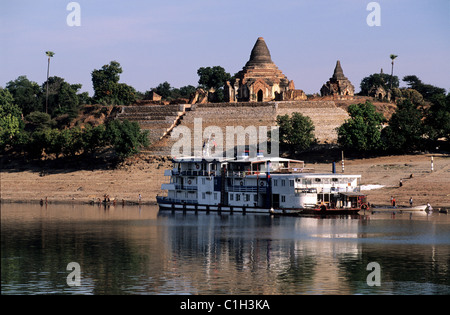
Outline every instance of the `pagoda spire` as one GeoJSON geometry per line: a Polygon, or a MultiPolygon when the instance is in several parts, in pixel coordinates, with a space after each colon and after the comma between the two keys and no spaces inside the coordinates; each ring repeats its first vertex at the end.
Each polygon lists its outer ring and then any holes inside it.
{"type": "Polygon", "coordinates": [[[344,74],[340,63],[340,60],[337,60],[336,66],[333,74],[332,79],[337,80],[347,80],[347,79],[344,74]]]}
{"type": "Polygon", "coordinates": [[[266,43],[263,37],[259,37],[256,42],[251,52],[250,58],[246,65],[247,66],[249,66],[259,64],[268,64],[266,63],[272,64],[273,62],[271,58],[271,55],[266,43]]]}

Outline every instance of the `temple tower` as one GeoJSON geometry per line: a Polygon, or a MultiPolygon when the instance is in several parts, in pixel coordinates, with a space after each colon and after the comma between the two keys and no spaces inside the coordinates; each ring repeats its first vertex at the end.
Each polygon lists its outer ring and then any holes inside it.
{"type": "Polygon", "coordinates": [[[263,38],[259,36],[251,52],[249,60],[241,71],[236,74],[234,82],[227,82],[225,89],[229,102],[263,102],[276,100],[281,101],[291,99],[297,94],[305,97],[296,99],[307,99],[302,90],[301,93],[293,93],[295,89],[294,82],[289,80],[275,64],[272,60],[270,52],[263,38]]]}
{"type": "Polygon", "coordinates": [[[333,95],[343,96],[347,95],[352,96],[354,95],[354,87],[348,79],[344,74],[339,60],[338,60],[335,67],[333,75],[326,84],[323,85],[320,91],[322,96],[333,95]]]}

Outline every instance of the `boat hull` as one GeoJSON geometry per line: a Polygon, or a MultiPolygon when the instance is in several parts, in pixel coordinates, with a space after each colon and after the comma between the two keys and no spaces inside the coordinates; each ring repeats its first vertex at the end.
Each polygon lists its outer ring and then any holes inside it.
{"type": "Polygon", "coordinates": [[[158,199],[158,203],[160,210],[171,211],[209,212],[242,213],[255,213],[277,215],[317,215],[352,215],[357,214],[362,209],[356,208],[328,209],[325,210],[318,208],[300,208],[296,209],[270,208],[272,209],[256,207],[234,206],[192,204],[172,202],[159,197],[158,199]]]}

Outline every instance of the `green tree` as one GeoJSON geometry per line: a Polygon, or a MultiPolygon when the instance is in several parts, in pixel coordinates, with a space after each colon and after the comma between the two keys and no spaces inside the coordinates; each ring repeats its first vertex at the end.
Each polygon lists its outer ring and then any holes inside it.
{"type": "Polygon", "coordinates": [[[52,116],[58,116],[63,114],[67,114],[72,119],[77,116],[80,104],[80,98],[77,93],[82,86],[81,84],[71,84],[67,83],[64,79],[56,76],[48,78],[48,81],[43,84],[43,89],[45,85],[48,89],[48,101],[47,105],[48,109],[47,113],[48,113],[52,116]]]}
{"type": "Polygon", "coordinates": [[[448,143],[450,140],[450,92],[446,97],[441,94],[437,94],[432,98],[431,105],[426,115],[425,122],[425,126],[428,137],[431,141],[435,141],[439,138],[445,137],[448,143]]]}
{"type": "Polygon", "coordinates": [[[410,88],[415,90],[419,92],[423,97],[426,100],[431,101],[434,95],[441,95],[445,97],[445,89],[441,88],[428,84],[424,84],[417,76],[413,75],[408,75],[403,78],[403,80],[410,88]]]}
{"type": "Polygon", "coordinates": [[[161,83],[155,88],[154,88],[150,90],[161,96],[162,98],[167,100],[168,99],[172,98],[172,92],[173,88],[171,86],[169,82],[165,81],[166,82],[161,83]]]}
{"type": "Polygon", "coordinates": [[[124,83],[119,83],[117,86],[117,97],[117,103],[121,105],[129,105],[135,102],[136,100],[136,90],[132,87],[124,83]]]}
{"type": "Polygon", "coordinates": [[[132,87],[122,83],[119,84],[120,76],[122,72],[122,68],[119,63],[115,61],[111,61],[109,65],[105,65],[100,69],[92,71],[92,79],[94,91],[94,101],[98,103],[114,105],[128,105],[132,103],[136,100],[136,91],[132,87]]]}
{"type": "Polygon", "coordinates": [[[100,69],[92,71],[92,80],[94,92],[94,101],[100,103],[105,103],[112,104],[113,98],[117,84],[120,79],[120,74],[122,73],[122,69],[119,63],[115,61],[111,61],[109,65],[105,65],[100,69]]]}
{"type": "Polygon", "coordinates": [[[367,101],[365,104],[353,104],[349,106],[348,111],[351,118],[338,128],[338,144],[344,148],[362,152],[374,151],[382,148],[381,134],[382,124],[385,120],[382,114],[378,113],[374,105],[367,101]]]}
{"type": "Polygon", "coordinates": [[[83,131],[78,127],[73,128],[61,130],[57,136],[56,135],[55,143],[57,150],[55,153],[58,154],[60,153],[65,156],[73,156],[82,152],[85,148],[85,144],[83,141],[83,131]]]}
{"type": "Polygon", "coordinates": [[[212,88],[216,90],[224,87],[227,81],[231,80],[231,75],[225,71],[224,67],[218,66],[212,67],[202,67],[197,70],[197,74],[199,75],[199,80],[198,82],[201,87],[207,90],[212,88]]]}
{"type": "Polygon", "coordinates": [[[388,150],[400,153],[423,149],[424,136],[424,127],[422,122],[423,114],[411,100],[405,99],[397,104],[396,112],[394,113],[389,121],[389,125],[382,130],[382,138],[383,138],[388,150]]]}
{"type": "Polygon", "coordinates": [[[314,132],[315,128],[313,123],[311,119],[297,112],[293,112],[292,116],[286,115],[280,116],[282,115],[277,116],[276,122],[279,127],[279,140],[283,150],[287,150],[293,153],[304,150],[310,147],[316,140],[314,136],[314,132]]]}
{"type": "Polygon", "coordinates": [[[32,132],[35,131],[40,131],[51,128],[52,124],[50,115],[43,112],[37,111],[36,111],[29,114],[25,117],[26,124],[25,129],[32,132]]]}
{"type": "Polygon", "coordinates": [[[179,97],[181,98],[185,98],[189,99],[192,93],[193,93],[197,90],[196,89],[195,87],[191,85],[186,85],[188,86],[184,86],[179,89],[179,93],[180,93],[179,97]]]}
{"type": "Polygon", "coordinates": [[[20,123],[19,119],[15,116],[9,113],[8,114],[0,116],[0,150],[4,150],[5,149],[7,145],[9,145],[13,144],[13,140],[20,132],[20,123]]]}
{"type": "Polygon", "coordinates": [[[16,105],[13,97],[9,90],[5,89],[4,89],[0,87],[0,117],[10,114],[20,119],[22,115],[22,112],[20,108],[16,105]]]}
{"type": "Polygon", "coordinates": [[[14,99],[15,104],[21,109],[23,115],[27,115],[34,111],[42,111],[41,98],[42,92],[38,84],[35,82],[28,80],[26,76],[19,76],[15,81],[9,81],[6,85],[6,89],[10,92],[14,99]]]}
{"type": "Polygon", "coordinates": [[[95,152],[101,148],[105,146],[106,129],[105,125],[101,125],[94,127],[88,124],[87,124],[82,135],[82,141],[84,145],[84,153],[91,153],[95,152]]]}
{"type": "Polygon", "coordinates": [[[368,95],[371,88],[375,86],[379,86],[383,87],[386,91],[390,89],[398,88],[399,86],[399,80],[397,76],[393,76],[383,73],[376,73],[364,78],[363,78],[360,84],[360,88],[361,90],[359,94],[362,95],[368,95]]]}
{"type": "Polygon", "coordinates": [[[148,131],[141,131],[139,124],[136,122],[131,122],[127,120],[121,121],[117,120],[113,120],[106,125],[105,137],[113,147],[119,157],[124,158],[139,152],[141,147],[145,147],[149,145],[148,135],[148,131]]]}
{"type": "Polygon", "coordinates": [[[29,143],[27,147],[27,152],[33,157],[40,158],[44,154],[50,154],[55,153],[57,154],[61,151],[56,142],[58,136],[60,132],[56,129],[46,128],[48,129],[44,129],[38,130],[32,133],[30,139],[29,143]]]}
{"type": "Polygon", "coordinates": [[[15,104],[14,99],[11,93],[6,89],[0,88],[0,150],[5,150],[8,146],[13,147],[17,145],[22,143],[22,141],[26,138],[21,135],[25,132],[23,131],[25,125],[22,119],[22,112],[19,107],[15,104]]]}

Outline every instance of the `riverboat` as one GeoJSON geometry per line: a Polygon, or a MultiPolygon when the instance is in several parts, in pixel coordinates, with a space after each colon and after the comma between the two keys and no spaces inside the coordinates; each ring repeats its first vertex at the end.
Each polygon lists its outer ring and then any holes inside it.
{"type": "Polygon", "coordinates": [[[165,171],[164,175],[168,178],[167,183],[162,184],[161,189],[168,192],[165,196],[157,196],[157,201],[161,210],[206,211],[278,214],[283,215],[321,214],[356,214],[362,209],[368,209],[365,194],[361,193],[360,186],[361,175],[338,174],[334,172],[330,173],[315,173],[306,168],[303,161],[282,158],[264,157],[259,155],[253,158],[246,156],[238,158],[214,158],[186,157],[173,159],[173,169],[165,171]]]}

